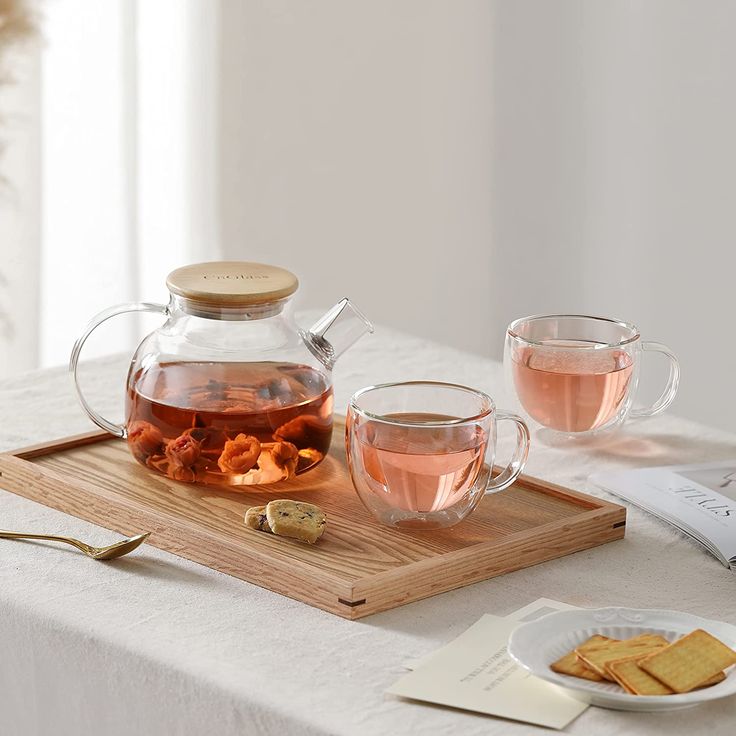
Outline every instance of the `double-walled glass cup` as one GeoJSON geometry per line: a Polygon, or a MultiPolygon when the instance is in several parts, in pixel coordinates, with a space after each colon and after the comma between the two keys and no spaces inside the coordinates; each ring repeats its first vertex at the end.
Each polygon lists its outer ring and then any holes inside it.
{"type": "Polygon", "coordinates": [[[360,499],[378,520],[390,526],[417,529],[433,529],[453,526],[469,515],[486,494],[503,490],[512,484],[523,470],[529,450],[529,431],[524,421],[516,415],[498,412],[492,399],[484,393],[460,385],[423,381],[372,386],[357,392],[349,402],[346,433],[347,458],[353,483],[360,499]],[[517,426],[517,444],[511,461],[499,475],[491,479],[496,447],[497,421],[509,420],[517,426]]]}
{"type": "Polygon", "coordinates": [[[632,324],[612,319],[580,315],[547,315],[521,318],[510,324],[506,333],[504,362],[508,382],[527,417],[555,436],[589,436],[610,430],[621,425],[628,418],[653,416],[665,410],[672,403],[677,391],[680,374],[678,361],[670,349],[661,343],[642,341],[638,329],[632,324]],[[634,410],[633,404],[639,384],[641,358],[644,351],[660,352],[668,359],[670,368],[667,383],[659,398],[649,407],[634,410]]]}

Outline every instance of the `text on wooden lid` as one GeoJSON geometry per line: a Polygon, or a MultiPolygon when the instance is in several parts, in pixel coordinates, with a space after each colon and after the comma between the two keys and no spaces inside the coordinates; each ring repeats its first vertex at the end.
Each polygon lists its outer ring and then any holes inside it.
{"type": "Polygon", "coordinates": [[[298,281],[295,275],[281,267],[249,262],[223,261],[194,264],[175,269],[167,278],[167,287],[171,293],[204,304],[236,307],[273,302],[288,297],[298,289],[298,281]]]}

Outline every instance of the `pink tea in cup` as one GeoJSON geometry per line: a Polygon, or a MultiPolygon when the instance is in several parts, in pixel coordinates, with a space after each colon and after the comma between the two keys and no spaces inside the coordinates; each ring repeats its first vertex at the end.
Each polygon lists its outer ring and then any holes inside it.
{"type": "Polygon", "coordinates": [[[512,372],[517,395],[525,411],[534,419],[546,427],[563,432],[582,432],[596,429],[605,425],[616,415],[627,396],[633,369],[632,357],[625,351],[616,349],[586,350],[576,343],[551,340],[548,344],[521,348],[513,357],[512,372]]]}

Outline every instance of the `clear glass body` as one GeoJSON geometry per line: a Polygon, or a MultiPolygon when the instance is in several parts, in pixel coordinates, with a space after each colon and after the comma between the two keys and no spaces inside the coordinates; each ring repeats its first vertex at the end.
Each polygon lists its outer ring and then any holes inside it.
{"type": "Polygon", "coordinates": [[[191,313],[177,296],[172,298],[167,322],[144,339],[134,355],[128,375],[126,409],[127,442],[134,457],[148,467],[177,480],[230,486],[267,484],[284,481],[319,464],[328,451],[331,439],[333,406],[331,371],[307,347],[286,303],[265,305],[257,311],[250,309],[250,319],[216,319],[191,313]]]}
{"type": "Polygon", "coordinates": [[[333,412],[332,368],[337,357],[364,333],[373,330],[369,322],[344,298],[309,331],[301,330],[292,319],[289,299],[237,308],[204,305],[173,295],[168,305],[132,304],[111,308],[94,318],[72,352],[70,368],[76,378],[79,355],[86,338],[101,322],[123,312],[152,311],[165,315],[167,321],[143,340],[133,356],[127,378],[125,425],[115,425],[96,413],[86,402],[77,383],[81,405],[98,425],[125,439],[134,458],[150,469],[179,481],[237,488],[279,483],[317,467],[329,450],[332,434],[333,412]]]}
{"type": "Polygon", "coordinates": [[[611,430],[621,425],[628,416],[650,416],[664,410],[674,398],[679,381],[679,366],[675,357],[665,345],[642,341],[635,325],[616,320],[582,315],[548,315],[522,318],[512,323],[506,333],[504,361],[507,384],[518,400],[522,413],[531,421],[557,436],[586,437],[611,430]],[[633,402],[638,388],[642,353],[648,350],[664,353],[670,361],[670,375],[663,393],[650,408],[633,410],[633,402]]]}
{"type": "Polygon", "coordinates": [[[370,387],[356,393],[349,402],[346,431],[347,456],[352,481],[360,499],[379,521],[391,526],[415,529],[432,529],[452,526],[463,520],[476,506],[486,493],[501,490],[511,484],[521,472],[528,452],[529,438],[526,426],[518,417],[498,413],[491,398],[484,393],[459,385],[429,382],[410,382],[370,387]],[[496,447],[496,423],[498,419],[511,419],[517,424],[518,436],[517,448],[511,464],[490,482],[496,447]]]}

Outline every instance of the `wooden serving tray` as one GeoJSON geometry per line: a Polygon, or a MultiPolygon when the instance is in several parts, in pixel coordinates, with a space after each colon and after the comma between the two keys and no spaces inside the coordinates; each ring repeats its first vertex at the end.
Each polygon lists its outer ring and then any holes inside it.
{"type": "Polygon", "coordinates": [[[124,442],[100,431],[0,455],[0,485],[11,492],[126,535],[151,531],[148,544],[351,620],[624,537],[626,514],[624,507],[526,476],[505,491],[485,497],[467,520],[452,529],[432,531],[400,531],[378,524],[363,506],[353,489],[346,466],[343,419],[336,420],[331,453],[316,469],[289,482],[240,493],[176,482],[147,470],[131,457],[124,442]],[[329,519],[324,537],[313,547],[245,528],[243,520],[246,508],[286,496],[315,503],[324,509],[329,519]]]}

